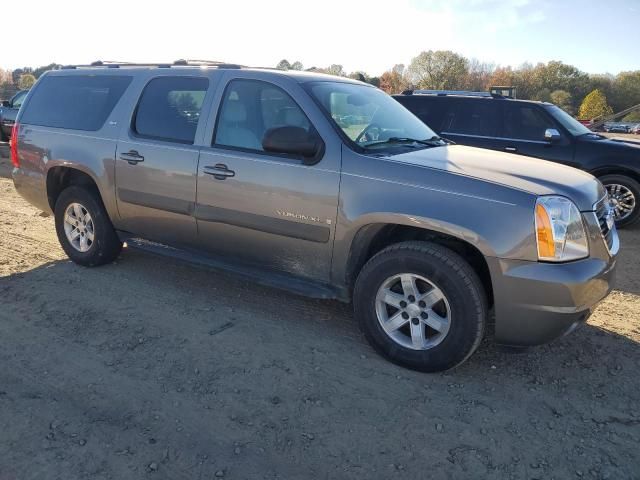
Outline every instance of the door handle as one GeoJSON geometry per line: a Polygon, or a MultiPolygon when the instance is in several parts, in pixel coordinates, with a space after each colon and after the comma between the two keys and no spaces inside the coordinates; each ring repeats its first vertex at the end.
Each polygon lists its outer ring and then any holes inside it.
{"type": "Polygon", "coordinates": [[[505,151],[510,152],[517,152],[517,148],[512,146],[508,146],[504,148],[505,151]]]}
{"type": "Polygon", "coordinates": [[[140,162],[144,162],[144,156],[140,155],[136,150],[130,150],[129,152],[123,153],[120,154],[120,159],[127,161],[130,165],[135,165],[140,162]]]}
{"type": "Polygon", "coordinates": [[[217,164],[214,166],[204,166],[204,174],[212,175],[215,179],[219,180],[223,180],[227,178],[234,177],[236,173],[232,170],[231,170],[224,164],[217,164]]]}

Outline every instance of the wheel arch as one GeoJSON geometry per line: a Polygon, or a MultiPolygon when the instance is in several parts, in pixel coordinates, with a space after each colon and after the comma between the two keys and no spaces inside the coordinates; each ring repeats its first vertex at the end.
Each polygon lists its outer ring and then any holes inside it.
{"type": "Polygon", "coordinates": [[[628,168],[623,167],[619,166],[602,166],[604,167],[599,167],[588,172],[597,178],[599,178],[605,175],[623,175],[628,177],[640,183],[640,173],[628,168]]]}
{"type": "Polygon", "coordinates": [[[46,190],[49,207],[54,211],[56,202],[61,192],[66,188],[72,185],[83,186],[94,190],[99,196],[101,202],[102,200],[98,184],[93,176],[88,172],[72,166],[62,166],[58,165],[52,167],[47,170],[46,179],[46,190]]]}
{"type": "Polygon", "coordinates": [[[485,289],[489,303],[493,305],[493,290],[490,272],[485,256],[479,248],[468,241],[454,235],[433,229],[426,228],[398,223],[372,223],[363,226],[358,230],[351,243],[345,272],[348,291],[352,292],[359,273],[368,260],[388,246],[405,241],[429,241],[448,248],[457,253],[466,260],[480,278],[485,289]]]}

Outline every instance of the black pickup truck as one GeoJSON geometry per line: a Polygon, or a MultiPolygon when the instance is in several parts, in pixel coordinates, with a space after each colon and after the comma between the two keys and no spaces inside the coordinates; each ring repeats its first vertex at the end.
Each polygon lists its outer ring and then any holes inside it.
{"type": "Polygon", "coordinates": [[[5,142],[10,139],[12,129],[20,107],[26,96],[29,90],[21,90],[14,95],[10,100],[2,102],[2,106],[0,108],[0,140],[5,142]]]}

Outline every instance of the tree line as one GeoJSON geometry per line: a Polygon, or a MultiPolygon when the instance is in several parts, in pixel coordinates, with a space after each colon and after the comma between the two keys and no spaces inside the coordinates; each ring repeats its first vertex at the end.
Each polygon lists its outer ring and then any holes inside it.
{"type": "MultiPolygon", "coordinates": [[[[590,119],[620,111],[640,103],[640,70],[622,72],[616,75],[586,73],[571,65],[558,61],[534,64],[526,63],[517,68],[505,67],[468,58],[448,50],[428,50],[420,53],[412,59],[409,65],[397,64],[379,76],[372,76],[362,71],[347,73],[341,64],[333,64],[327,67],[315,67],[307,68],[299,61],[281,60],[275,67],[282,70],[305,70],[352,78],[372,84],[393,95],[409,89],[430,89],[488,91],[491,86],[516,86],[518,98],[551,102],[582,119],[590,119]]],[[[8,99],[18,90],[30,88],[44,71],[61,68],[59,64],[53,63],[39,68],[26,67],[13,70],[0,70],[0,99],[8,99]]],[[[640,121],[640,112],[636,111],[622,119],[626,121],[640,121]]]]}
{"type": "MultiPolygon", "coordinates": [[[[469,59],[452,51],[431,50],[422,52],[412,59],[409,65],[397,64],[378,77],[362,72],[346,73],[342,66],[337,64],[324,68],[313,67],[306,70],[354,78],[374,85],[391,94],[413,89],[488,91],[492,86],[516,86],[518,98],[550,102],[554,103],[573,115],[586,120],[624,110],[640,103],[640,70],[623,72],[616,75],[586,73],[571,65],[558,61],[534,64],[526,63],[517,68],[499,66],[474,59],[469,59]]],[[[285,59],[275,67],[282,70],[293,69],[304,70],[303,65],[298,61],[291,64],[285,59]]],[[[626,116],[624,121],[640,121],[640,112],[636,111],[626,116]]]]}

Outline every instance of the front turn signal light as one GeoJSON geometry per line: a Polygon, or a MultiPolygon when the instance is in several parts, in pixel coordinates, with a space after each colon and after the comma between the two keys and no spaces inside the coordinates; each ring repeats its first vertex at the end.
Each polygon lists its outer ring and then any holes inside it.
{"type": "Polygon", "coordinates": [[[550,218],[547,212],[543,206],[537,203],[536,208],[536,233],[538,249],[538,254],[539,258],[555,258],[555,244],[553,238],[553,231],[550,218]]]}

